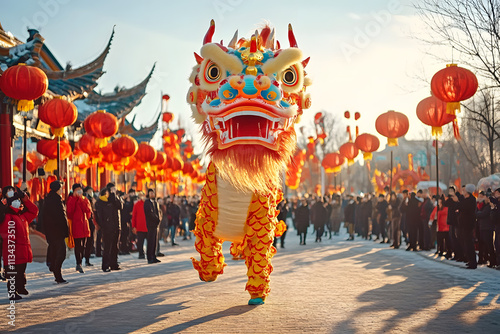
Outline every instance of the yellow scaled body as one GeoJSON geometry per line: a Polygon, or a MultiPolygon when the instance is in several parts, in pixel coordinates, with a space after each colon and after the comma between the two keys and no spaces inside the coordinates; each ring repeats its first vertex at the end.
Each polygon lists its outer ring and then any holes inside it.
{"type": "MultiPolygon", "coordinates": [[[[254,194],[248,206],[246,220],[241,222],[243,233],[243,238],[232,243],[230,250],[232,256],[242,258],[246,261],[248,280],[245,288],[250,294],[252,299],[257,298],[264,300],[270,291],[269,282],[269,277],[273,269],[271,259],[277,251],[272,244],[275,235],[281,235],[287,226],[282,222],[278,223],[277,216],[279,212],[276,208],[277,204],[282,200],[282,194],[279,189],[273,193],[266,196],[254,194]]],[[[214,281],[218,275],[222,274],[225,266],[224,257],[222,253],[222,243],[229,240],[222,239],[216,235],[218,216],[217,172],[214,164],[210,164],[207,173],[207,180],[202,192],[200,206],[197,214],[195,234],[196,238],[195,247],[201,256],[201,260],[192,259],[194,267],[199,273],[201,281],[214,281]]]]}

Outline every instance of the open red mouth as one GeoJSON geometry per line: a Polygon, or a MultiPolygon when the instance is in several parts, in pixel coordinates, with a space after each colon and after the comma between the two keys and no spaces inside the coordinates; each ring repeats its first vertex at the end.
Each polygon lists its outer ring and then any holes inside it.
{"type": "Polygon", "coordinates": [[[216,131],[219,136],[219,148],[224,149],[237,144],[252,144],[261,145],[273,150],[278,149],[277,145],[277,141],[279,134],[288,129],[292,123],[292,119],[280,117],[272,115],[265,111],[257,110],[250,110],[238,107],[238,111],[230,111],[224,115],[210,116],[208,124],[211,131],[216,131]]]}

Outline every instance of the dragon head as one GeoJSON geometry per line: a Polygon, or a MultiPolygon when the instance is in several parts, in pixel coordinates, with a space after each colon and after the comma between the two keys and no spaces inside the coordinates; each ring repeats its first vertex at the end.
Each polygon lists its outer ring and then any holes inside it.
{"type": "Polygon", "coordinates": [[[193,69],[190,79],[192,85],[187,96],[195,121],[202,125],[202,134],[209,148],[209,152],[221,175],[240,188],[263,192],[270,188],[279,186],[279,171],[286,167],[295,149],[296,139],[294,127],[303,111],[310,106],[311,100],[305,88],[311,84],[304,70],[310,58],[304,59],[295,39],[291,25],[287,28],[290,48],[282,49],[278,41],[274,42],[274,31],[267,26],[256,32],[250,39],[238,38],[238,31],[226,47],[221,43],[211,43],[216,26],[212,20],[199,55],[195,53],[197,65],[193,69]]]}

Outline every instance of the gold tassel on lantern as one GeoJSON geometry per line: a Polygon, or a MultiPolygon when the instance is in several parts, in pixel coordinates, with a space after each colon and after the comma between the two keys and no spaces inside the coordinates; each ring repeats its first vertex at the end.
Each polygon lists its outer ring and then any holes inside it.
{"type": "Polygon", "coordinates": [[[438,137],[442,135],[443,131],[441,126],[436,126],[438,127],[432,126],[432,130],[431,133],[433,137],[438,136],[438,137]]]}
{"type": "Polygon", "coordinates": [[[388,146],[398,146],[398,139],[396,138],[388,138],[388,142],[387,140],[388,146]]]}
{"type": "Polygon", "coordinates": [[[95,142],[97,146],[98,144],[99,148],[103,148],[103,147],[107,146],[108,142],[108,139],[106,138],[97,138],[96,137],[95,142]]]}
{"type": "Polygon", "coordinates": [[[46,164],[45,163],[44,170],[47,172],[52,172],[56,170],[57,168],[57,159],[49,159],[46,164]]]}
{"type": "Polygon", "coordinates": [[[372,160],[373,154],[370,152],[363,152],[363,156],[364,160],[372,160]]]}
{"type": "Polygon", "coordinates": [[[62,128],[55,128],[51,127],[52,132],[55,137],[63,137],[65,128],[64,127],[62,128]]]}
{"type": "Polygon", "coordinates": [[[34,109],[34,101],[32,100],[19,100],[17,104],[17,110],[27,112],[34,109]]]}
{"type": "Polygon", "coordinates": [[[455,112],[460,112],[460,102],[450,102],[446,104],[446,110],[447,114],[451,114],[454,115],[457,113],[455,112]]]}

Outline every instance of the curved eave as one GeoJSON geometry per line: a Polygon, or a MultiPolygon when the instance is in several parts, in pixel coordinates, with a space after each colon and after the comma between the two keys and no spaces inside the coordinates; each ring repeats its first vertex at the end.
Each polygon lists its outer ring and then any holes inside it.
{"type": "Polygon", "coordinates": [[[56,94],[69,96],[74,99],[82,97],[85,93],[89,94],[97,85],[97,81],[105,72],[103,71],[104,61],[109,53],[113,37],[114,37],[114,28],[106,47],[100,55],[93,61],[85,65],[78,68],[61,71],[53,71],[45,68],[41,68],[45,71],[49,80],[49,90],[56,94]]]}
{"type": "Polygon", "coordinates": [[[105,94],[100,94],[94,91],[89,93],[86,101],[90,104],[100,104],[110,102],[114,102],[120,99],[125,99],[139,94],[142,98],[145,94],[146,89],[147,85],[153,74],[156,64],[154,64],[151,70],[145,79],[141,82],[135,86],[127,89],[123,89],[113,93],[105,94]]]}

